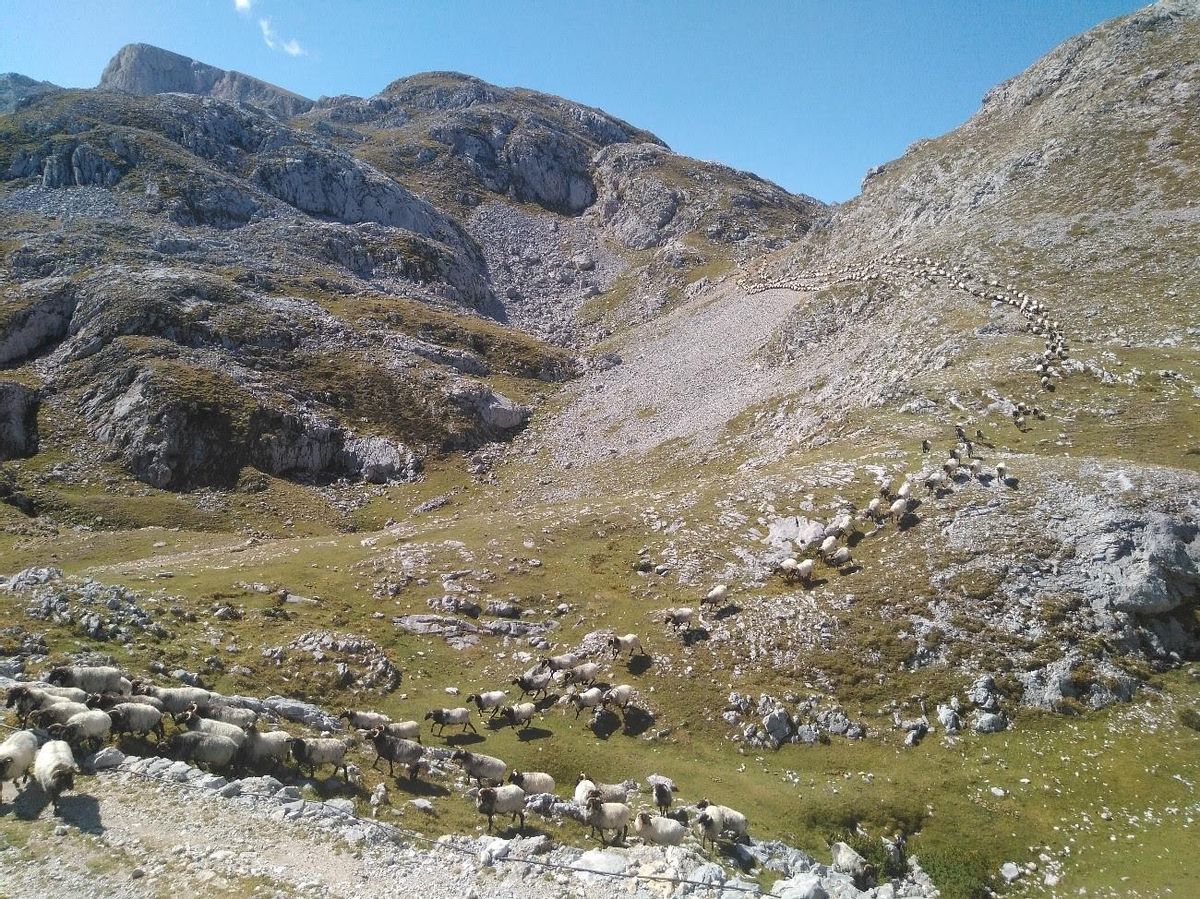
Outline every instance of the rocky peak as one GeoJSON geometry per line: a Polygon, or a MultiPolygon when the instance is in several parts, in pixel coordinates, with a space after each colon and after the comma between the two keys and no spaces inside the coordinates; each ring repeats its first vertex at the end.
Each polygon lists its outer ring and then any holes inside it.
{"type": "Polygon", "coordinates": [[[12,113],[23,100],[48,92],[63,90],[59,86],[47,81],[38,81],[27,76],[16,73],[1,73],[0,78],[0,114],[12,113]]]}
{"type": "Polygon", "coordinates": [[[285,89],[235,71],[227,71],[157,47],[141,43],[126,45],[116,54],[104,70],[98,85],[100,89],[142,95],[165,93],[183,93],[196,94],[258,106],[281,117],[290,117],[305,112],[313,106],[312,101],[285,89]]]}

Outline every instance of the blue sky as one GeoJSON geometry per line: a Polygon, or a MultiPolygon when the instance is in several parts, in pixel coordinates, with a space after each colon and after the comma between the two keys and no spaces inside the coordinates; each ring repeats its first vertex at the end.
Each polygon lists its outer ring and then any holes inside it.
{"type": "Polygon", "coordinates": [[[430,70],[460,70],[502,85],[530,86],[594,105],[658,134],[679,152],[748,170],[826,201],[853,197],[867,167],[897,157],[916,139],[939,135],[972,115],[987,88],[1019,72],[1063,39],[1143,4],[1126,0],[795,0],[791,2],[657,2],[622,0],[500,2],[496,0],[315,2],[304,0],[86,0],[5,0],[0,8],[0,71],[14,71],[67,86],[94,86],[107,60],[125,43],[143,41],[270,81],[305,95],[372,94],[399,76],[430,70]]]}

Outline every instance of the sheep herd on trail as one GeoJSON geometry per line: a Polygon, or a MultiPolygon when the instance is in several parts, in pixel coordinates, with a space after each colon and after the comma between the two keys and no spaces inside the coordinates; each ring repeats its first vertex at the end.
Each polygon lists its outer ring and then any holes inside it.
{"type": "MultiPolygon", "coordinates": [[[[555,777],[545,772],[511,770],[503,759],[462,748],[427,747],[422,741],[420,721],[394,721],[380,712],[346,709],[339,715],[358,736],[298,736],[282,729],[260,729],[267,720],[234,698],[194,686],[162,687],[129,677],[111,665],[54,667],[43,682],[20,682],[7,689],[6,704],[20,726],[2,725],[10,734],[0,745],[0,802],[7,782],[26,789],[34,781],[58,814],[60,796],[75,787],[75,779],[105,744],[133,739],[160,756],[170,757],[210,772],[285,774],[294,763],[296,773],[313,778],[326,769],[352,783],[351,758],[360,749],[373,754],[372,770],[387,762],[388,776],[395,778],[397,765],[410,782],[457,765],[467,781],[467,794],[492,831],[495,816],[508,816],[523,829],[530,798],[543,797],[535,806],[543,815],[553,810],[575,818],[604,842],[625,840],[630,827],[644,843],[677,846],[688,833],[689,811],[675,806],[677,787],[671,780],[653,774],[649,779],[651,806],[639,809],[632,802],[636,781],[608,784],[581,773],[569,801],[557,798],[555,777]]],[[[488,712],[491,725],[527,728],[536,715],[555,706],[615,710],[628,715],[637,692],[627,683],[604,688],[594,684],[601,667],[568,654],[544,658],[515,681],[526,695],[544,695],[541,707],[533,702],[506,703],[507,691],[496,690],[469,695],[470,706],[430,709],[431,735],[440,736],[448,726],[477,733],[471,714],[488,712]],[[545,694],[552,681],[572,688],[557,701],[545,694]]],[[[702,846],[726,835],[738,841],[748,835],[745,815],[701,799],[692,811],[702,846]]],[[[615,658],[649,655],[637,634],[614,636],[608,644],[615,658]]]]}

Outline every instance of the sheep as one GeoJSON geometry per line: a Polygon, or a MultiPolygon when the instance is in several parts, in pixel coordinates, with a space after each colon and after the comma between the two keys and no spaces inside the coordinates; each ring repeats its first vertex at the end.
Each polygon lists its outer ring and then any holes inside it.
{"type": "Polygon", "coordinates": [[[32,731],[22,730],[11,734],[0,746],[0,791],[5,781],[13,781],[15,787],[17,779],[22,779],[24,784],[29,782],[29,770],[33,764],[38,747],[38,738],[32,731]]]}
{"type": "Polygon", "coordinates": [[[129,734],[142,736],[154,733],[159,741],[163,738],[163,713],[152,706],[134,702],[126,702],[114,705],[107,710],[112,723],[112,731],[118,736],[129,734]]]}
{"type": "Polygon", "coordinates": [[[664,817],[655,817],[644,811],[638,813],[634,821],[634,832],[647,844],[676,846],[680,845],[687,831],[685,826],[677,821],[664,817]]]}
{"type": "Polygon", "coordinates": [[[673,802],[673,795],[677,789],[675,785],[661,780],[657,780],[652,783],[652,790],[655,804],[661,814],[665,814],[673,802]]]}
{"type": "Polygon", "coordinates": [[[614,843],[623,842],[626,836],[631,813],[630,807],[622,802],[604,802],[598,790],[593,790],[588,797],[585,809],[585,820],[591,826],[590,834],[599,834],[602,845],[606,843],[603,831],[610,830],[620,834],[614,839],[614,843]]]}
{"type": "Polygon", "coordinates": [[[697,821],[702,831],[701,846],[706,838],[715,850],[716,839],[723,833],[731,833],[738,842],[748,835],[748,822],[746,816],[726,806],[708,804],[707,800],[702,800],[696,805],[702,812],[697,821]]]}
{"type": "Polygon", "coordinates": [[[907,499],[911,493],[911,483],[907,481],[897,490],[897,497],[901,499],[907,499]]]}
{"type": "Polygon", "coordinates": [[[605,784],[597,781],[589,775],[581,774],[575,790],[576,801],[583,804],[590,793],[595,792],[599,793],[604,802],[626,802],[628,798],[628,790],[624,784],[605,784]],[[587,790],[582,791],[583,799],[580,798],[581,789],[585,784],[589,785],[587,790]]]}
{"type": "Polygon", "coordinates": [[[446,726],[461,726],[464,734],[468,728],[474,733],[479,733],[470,720],[470,710],[464,707],[455,708],[439,708],[430,710],[426,715],[424,720],[432,720],[435,726],[441,728],[436,736],[441,736],[446,726]]]}
{"type": "Polygon", "coordinates": [[[257,725],[258,715],[254,710],[210,702],[201,704],[191,703],[187,710],[195,712],[204,718],[233,725],[244,730],[251,730],[257,725]]]}
{"type": "Polygon", "coordinates": [[[14,708],[19,718],[23,721],[27,719],[31,712],[57,702],[68,701],[85,704],[89,694],[76,688],[42,687],[19,684],[9,688],[6,694],[5,708],[14,708]]]}
{"type": "Polygon", "coordinates": [[[521,787],[528,795],[547,794],[554,794],[556,787],[555,779],[549,774],[542,772],[522,772],[514,770],[509,777],[509,782],[521,787]]]}
{"type": "Polygon", "coordinates": [[[87,697],[86,704],[92,708],[99,708],[107,711],[119,704],[135,704],[155,709],[161,713],[164,709],[164,705],[161,700],[150,696],[132,694],[127,696],[123,696],[111,694],[92,694],[87,697]]]}
{"type": "Polygon", "coordinates": [[[931,493],[935,493],[944,486],[945,481],[943,472],[934,472],[925,479],[925,489],[931,493]]]}
{"type": "Polygon", "coordinates": [[[246,740],[246,731],[240,727],[226,722],[218,721],[203,717],[197,711],[186,711],[174,717],[175,723],[188,729],[223,736],[235,743],[240,748],[246,740]]]}
{"type": "Polygon", "coordinates": [[[280,730],[262,732],[254,730],[247,732],[245,741],[237,752],[238,762],[245,768],[255,769],[265,762],[270,761],[275,770],[285,767],[290,756],[292,735],[286,731],[280,730]]]}
{"type": "Polygon", "coordinates": [[[531,702],[525,702],[504,707],[501,714],[511,727],[515,728],[520,724],[523,730],[529,727],[536,712],[536,705],[531,702]]]}
{"type": "Polygon", "coordinates": [[[978,477],[982,469],[982,462],[978,459],[973,459],[969,467],[971,472],[972,477],[978,477]]]}
{"type": "Polygon", "coordinates": [[[64,666],[53,668],[47,679],[48,683],[55,686],[76,687],[90,693],[123,693],[122,673],[115,667],[64,666]]]}
{"type": "Polygon", "coordinates": [[[507,691],[497,690],[481,693],[467,695],[466,701],[475,703],[480,713],[490,710],[492,719],[499,713],[507,697],[507,691]]]}
{"type": "Polygon", "coordinates": [[[36,725],[44,727],[53,724],[66,724],[69,719],[75,715],[91,710],[84,704],[64,700],[47,705],[30,715],[28,720],[36,725]]]}
{"type": "Polygon", "coordinates": [[[524,673],[511,681],[512,685],[519,687],[523,696],[530,695],[536,698],[539,693],[545,695],[554,673],[549,667],[541,671],[540,666],[524,673]]]}
{"type": "Polygon", "coordinates": [[[162,702],[164,711],[174,715],[185,712],[191,703],[204,704],[215,698],[215,694],[205,689],[190,687],[168,688],[161,688],[151,684],[139,681],[134,681],[133,686],[134,695],[147,695],[156,698],[162,702]]]}
{"type": "Polygon", "coordinates": [[[724,584],[717,584],[707,592],[703,598],[702,603],[720,603],[727,599],[730,593],[730,589],[728,585],[724,584]]]}
{"type": "Polygon", "coordinates": [[[959,460],[952,456],[943,463],[943,470],[952,480],[955,476],[960,464],[959,460]]]}
{"type": "Polygon", "coordinates": [[[1003,462],[998,462],[996,466],[996,478],[1002,482],[1006,480],[1007,474],[1007,465],[1003,462]]]}
{"type": "Polygon", "coordinates": [[[511,814],[514,822],[520,817],[520,829],[523,830],[525,826],[524,806],[526,793],[520,786],[510,784],[501,786],[481,788],[476,799],[476,807],[479,812],[487,816],[489,833],[493,827],[493,819],[496,814],[511,814]]]}
{"type": "Polygon", "coordinates": [[[921,446],[922,453],[930,453],[932,446],[931,442],[927,439],[923,439],[921,446]]]}
{"type": "Polygon", "coordinates": [[[559,672],[559,678],[564,686],[575,684],[591,685],[600,671],[600,664],[592,662],[578,665],[568,670],[559,672]]]}
{"type": "Polygon", "coordinates": [[[408,768],[410,781],[416,779],[424,752],[423,746],[410,740],[394,737],[388,734],[384,726],[380,726],[368,731],[367,738],[371,741],[376,752],[376,758],[372,765],[373,770],[381,760],[387,760],[389,764],[389,776],[394,775],[394,764],[398,762],[408,768]]]}
{"type": "Polygon", "coordinates": [[[553,672],[570,669],[580,663],[576,655],[567,653],[555,656],[544,657],[539,664],[553,672]]]}
{"type": "Polygon", "coordinates": [[[390,717],[380,713],[369,711],[361,711],[345,709],[338,715],[338,719],[345,719],[352,727],[363,730],[370,730],[388,725],[391,721],[390,717]]]}
{"type": "Polygon", "coordinates": [[[695,616],[694,610],[689,607],[680,607],[668,610],[664,623],[668,624],[674,629],[678,630],[682,628],[686,628],[690,626],[695,616]]]}
{"type": "Polygon", "coordinates": [[[63,791],[74,788],[74,775],[79,772],[70,745],[62,740],[50,740],[38,750],[34,762],[34,778],[42,790],[51,800],[55,814],[58,814],[59,800],[63,791]]]}
{"type": "Polygon", "coordinates": [[[614,659],[618,657],[624,652],[628,652],[631,659],[635,652],[641,655],[648,655],[641,642],[640,638],[635,634],[630,633],[622,636],[615,635],[608,640],[608,646],[612,650],[614,659]]]}
{"type": "Polygon", "coordinates": [[[311,777],[315,777],[317,768],[325,764],[331,764],[334,768],[334,774],[340,766],[345,777],[349,778],[348,767],[345,756],[348,745],[344,740],[332,738],[294,738],[290,740],[291,753],[301,768],[307,764],[311,777]]]}
{"type": "Polygon", "coordinates": [[[239,746],[225,736],[199,731],[188,731],[174,734],[160,750],[181,760],[193,762],[198,766],[209,769],[227,769],[239,751],[239,746]]]}
{"type": "Polygon", "coordinates": [[[865,509],[862,511],[861,516],[864,520],[878,520],[883,501],[880,497],[873,497],[870,501],[865,509]]]}
{"type": "Polygon", "coordinates": [[[819,547],[818,552],[822,557],[827,557],[837,549],[837,537],[832,536],[825,537],[819,547]]]}
{"type": "Polygon", "coordinates": [[[65,723],[52,725],[47,729],[53,738],[64,740],[75,748],[81,749],[86,745],[96,748],[107,740],[112,728],[112,720],[105,711],[88,709],[70,717],[65,723]]]}
{"type": "Polygon", "coordinates": [[[564,697],[564,702],[576,706],[576,718],[578,718],[584,708],[593,709],[602,705],[604,694],[600,687],[592,687],[582,693],[573,692],[564,697]]]}
{"type": "Polygon", "coordinates": [[[849,548],[843,546],[829,558],[828,563],[831,567],[842,568],[846,566],[852,562],[852,554],[849,548]]]}
{"type": "Polygon", "coordinates": [[[636,694],[635,688],[627,684],[621,684],[611,688],[603,694],[601,706],[607,708],[610,704],[623,710],[627,708],[631,703],[636,694]]]}
{"type": "Polygon", "coordinates": [[[899,522],[908,511],[908,501],[904,498],[897,498],[889,507],[888,516],[892,521],[899,522]]]}
{"type": "Polygon", "coordinates": [[[413,740],[418,743],[421,743],[420,730],[420,723],[414,720],[408,720],[400,722],[392,722],[384,725],[385,732],[390,736],[403,739],[413,740]]]}
{"type": "Polygon", "coordinates": [[[451,761],[460,762],[469,779],[473,777],[482,788],[484,779],[498,784],[503,782],[507,765],[504,761],[498,758],[461,749],[452,752],[451,761]]]}

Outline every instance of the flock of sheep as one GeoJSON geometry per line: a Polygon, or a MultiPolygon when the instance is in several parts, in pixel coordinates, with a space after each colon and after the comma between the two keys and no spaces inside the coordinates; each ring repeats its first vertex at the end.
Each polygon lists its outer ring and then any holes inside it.
{"type": "MultiPolygon", "coordinates": [[[[192,686],[164,687],[126,677],[118,668],[106,666],[66,666],[53,669],[44,683],[21,683],[8,689],[5,703],[21,724],[0,746],[0,791],[8,781],[24,788],[33,778],[58,812],[59,796],[73,787],[79,759],[124,736],[154,740],[157,752],[211,771],[281,771],[291,763],[314,778],[325,765],[349,779],[349,753],[360,743],[355,739],[295,736],[285,730],[258,730],[259,714],[214,692],[192,686]]],[[[374,753],[373,770],[386,761],[390,777],[398,764],[411,781],[429,770],[431,761],[447,759],[478,785],[474,804],[492,828],[495,815],[510,815],[524,827],[526,797],[555,793],[555,780],[549,773],[510,770],[502,759],[462,749],[433,751],[421,743],[422,724],[416,720],[395,722],[380,712],[346,709],[340,715],[374,753]]],[[[634,813],[625,785],[601,783],[581,774],[573,794],[582,821],[604,841],[607,833],[623,841],[631,823],[636,834],[649,844],[678,845],[687,834],[688,816],[685,810],[670,811],[676,786],[664,778],[652,779],[656,815],[644,810],[634,813]]],[[[601,665],[566,654],[547,657],[512,681],[527,696],[547,698],[551,684],[570,688],[557,702],[568,707],[627,711],[637,691],[623,683],[604,689],[594,684],[601,665]]],[[[512,727],[528,727],[539,709],[535,702],[508,703],[505,689],[468,695],[467,703],[512,727]]],[[[696,806],[702,846],[726,833],[739,840],[748,834],[745,815],[701,800],[696,806]]],[[[430,709],[425,718],[436,736],[450,726],[475,731],[470,706],[430,709]]],[[[610,637],[612,656],[647,654],[637,634],[610,637]]]]}

